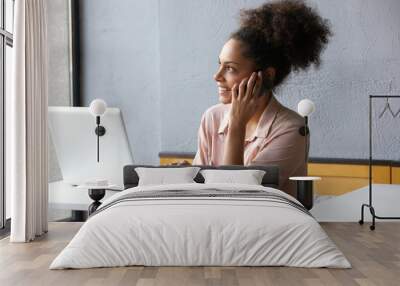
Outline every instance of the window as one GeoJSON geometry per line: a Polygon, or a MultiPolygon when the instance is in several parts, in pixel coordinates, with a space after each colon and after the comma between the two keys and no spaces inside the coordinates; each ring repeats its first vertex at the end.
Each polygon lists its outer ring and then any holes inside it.
{"type": "Polygon", "coordinates": [[[7,94],[11,93],[11,68],[13,64],[12,59],[13,35],[14,9],[14,0],[0,0],[0,61],[1,65],[0,72],[0,144],[0,228],[4,230],[6,225],[6,221],[10,216],[10,211],[9,207],[10,203],[10,194],[6,193],[5,182],[5,144],[6,140],[5,135],[5,107],[6,103],[5,99],[7,94]]]}

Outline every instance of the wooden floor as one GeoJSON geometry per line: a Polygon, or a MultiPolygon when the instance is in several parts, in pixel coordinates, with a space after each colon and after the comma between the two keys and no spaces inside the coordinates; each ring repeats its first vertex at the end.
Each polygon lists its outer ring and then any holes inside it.
{"type": "Polygon", "coordinates": [[[375,231],[370,231],[367,225],[361,226],[355,223],[323,223],[322,225],[332,239],[344,253],[352,264],[353,268],[348,270],[336,269],[312,269],[281,267],[131,267],[76,270],[48,270],[49,264],[79,229],[82,223],[50,223],[49,232],[46,236],[28,244],[10,244],[7,237],[0,241],[0,286],[13,285],[66,285],[70,286],[81,285],[165,285],[169,286],[188,285],[254,285],[258,286],[265,285],[379,285],[387,286],[400,284],[400,223],[392,222],[379,222],[375,231]]]}

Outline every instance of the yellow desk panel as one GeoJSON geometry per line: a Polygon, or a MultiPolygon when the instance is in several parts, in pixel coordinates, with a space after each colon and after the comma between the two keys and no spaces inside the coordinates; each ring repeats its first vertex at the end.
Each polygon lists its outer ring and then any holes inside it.
{"type": "MultiPolygon", "coordinates": [[[[322,177],[322,180],[314,182],[314,188],[316,193],[320,195],[341,195],[355,190],[368,185],[369,171],[368,165],[352,164],[312,163],[308,163],[308,175],[322,177]]],[[[395,167],[379,165],[374,165],[372,171],[373,183],[388,184],[394,183],[396,184],[400,184],[400,167],[395,167]]],[[[160,159],[160,165],[167,165],[179,162],[185,160],[192,163],[193,159],[192,157],[184,157],[162,156],[160,159]]]]}
{"type": "Polygon", "coordinates": [[[391,174],[392,184],[400,184],[400,167],[392,167],[391,170],[391,174]]]}
{"type": "Polygon", "coordinates": [[[191,163],[192,163],[193,159],[194,158],[190,158],[178,157],[180,158],[174,157],[160,157],[160,165],[168,165],[180,162],[185,160],[191,163]]]}

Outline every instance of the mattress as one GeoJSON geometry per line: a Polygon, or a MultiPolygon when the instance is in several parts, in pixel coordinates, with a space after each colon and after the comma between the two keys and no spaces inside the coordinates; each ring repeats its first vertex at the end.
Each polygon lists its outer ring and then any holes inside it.
{"type": "Polygon", "coordinates": [[[113,267],[137,265],[152,266],[277,266],[351,268],[350,263],[308,211],[294,198],[277,189],[254,185],[230,184],[192,184],[161,185],[136,187],[125,190],[104,201],[100,207],[83,225],[75,236],[50,265],[50,269],[113,267]]]}

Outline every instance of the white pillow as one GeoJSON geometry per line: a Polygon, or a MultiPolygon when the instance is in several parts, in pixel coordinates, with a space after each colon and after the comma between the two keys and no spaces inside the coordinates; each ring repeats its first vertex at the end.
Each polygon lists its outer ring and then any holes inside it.
{"type": "Polygon", "coordinates": [[[138,186],[153,185],[177,184],[186,183],[195,183],[194,179],[201,168],[197,167],[193,167],[171,168],[154,168],[138,167],[134,169],[138,173],[139,179],[138,186]]]}
{"type": "Polygon", "coordinates": [[[253,169],[245,170],[227,170],[209,169],[201,170],[200,172],[204,178],[206,183],[231,183],[244,184],[257,185],[261,185],[264,176],[266,172],[262,170],[251,170],[253,169]]]}

